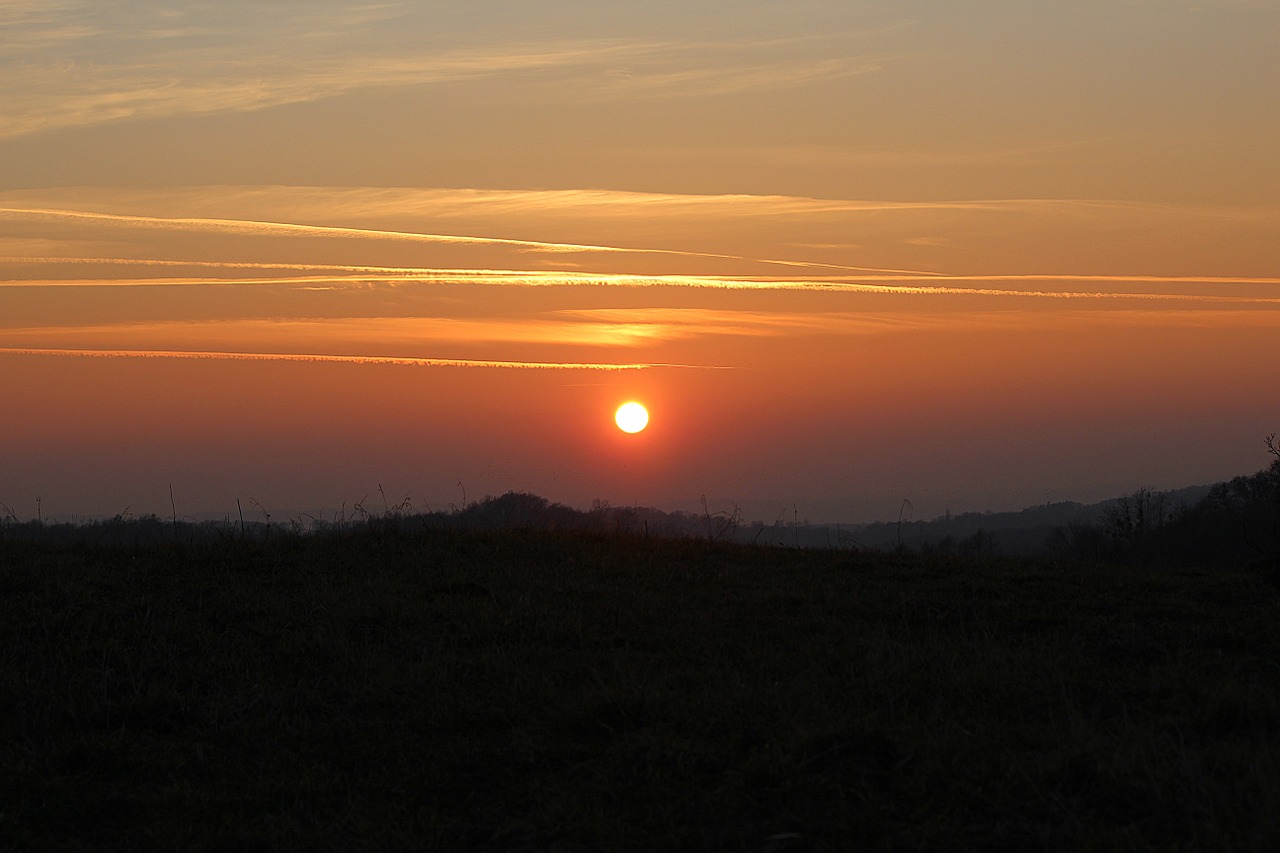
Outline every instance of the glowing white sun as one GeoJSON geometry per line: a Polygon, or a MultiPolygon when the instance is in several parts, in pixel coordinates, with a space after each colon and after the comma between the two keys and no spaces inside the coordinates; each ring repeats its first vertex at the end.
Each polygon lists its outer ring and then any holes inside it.
{"type": "Polygon", "coordinates": [[[649,415],[644,406],[636,402],[627,402],[617,409],[615,416],[615,421],[619,429],[627,433],[637,433],[645,429],[649,420],[649,415]]]}

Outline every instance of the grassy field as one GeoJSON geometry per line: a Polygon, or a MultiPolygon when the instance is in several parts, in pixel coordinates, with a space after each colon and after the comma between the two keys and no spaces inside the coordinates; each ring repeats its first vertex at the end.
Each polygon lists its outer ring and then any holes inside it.
{"type": "Polygon", "coordinates": [[[207,849],[740,850],[1280,849],[1280,587],[1260,574],[1065,567],[990,558],[970,563],[900,555],[806,551],[581,534],[366,531],[327,536],[129,548],[0,541],[0,848],[19,850],[207,849]]]}

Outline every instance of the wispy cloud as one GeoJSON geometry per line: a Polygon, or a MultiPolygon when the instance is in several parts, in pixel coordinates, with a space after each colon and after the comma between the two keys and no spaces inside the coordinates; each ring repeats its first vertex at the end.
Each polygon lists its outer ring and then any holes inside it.
{"type": "Polygon", "coordinates": [[[130,40],[131,46],[113,48],[108,58],[97,56],[97,40],[116,35],[96,28],[51,22],[35,30],[21,46],[23,61],[0,63],[0,99],[6,106],[0,117],[0,140],[53,129],[98,124],[122,119],[254,110],[324,99],[360,89],[432,84],[598,64],[611,58],[651,53],[655,46],[630,44],[616,40],[593,40],[436,49],[422,53],[403,49],[390,55],[373,44],[357,51],[334,35],[333,42],[317,48],[315,32],[303,40],[310,48],[301,55],[282,54],[280,48],[296,41],[285,37],[263,45],[237,43],[179,47],[157,33],[130,40]],[[31,50],[42,43],[44,54],[31,50]]]}
{"type": "Polygon", "coordinates": [[[661,363],[549,362],[492,360],[320,354],[197,351],[157,350],[113,350],[16,348],[0,347],[0,354],[66,357],[169,359],[201,359],[243,361],[268,361],[342,363],[420,367],[447,367],[548,370],[622,371],[657,369],[731,369],[711,366],[661,363]]]}
{"type": "Polygon", "coordinates": [[[37,219],[91,220],[134,226],[271,236],[310,236],[343,237],[434,243],[508,246],[523,249],[557,252],[591,251],[598,252],[649,252],[654,250],[484,237],[431,234],[412,232],[234,219],[141,216],[66,210],[0,208],[0,216],[19,216],[37,219]]]}
{"type": "Polygon", "coordinates": [[[639,98],[672,97],[690,98],[728,95],[745,91],[758,92],[771,89],[785,89],[821,81],[869,74],[884,70],[884,60],[871,57],[835,57],[806,60],[760,64],[723,65],[707,63],[691,64],[673,69],[657,69],[647,66],[640,69],[611,71],[599,87],[602,96],[639,98]]]}
{"type": "Polygon", "coordinates": [[[1063,199],[962,200],[893,202],[776,196],[651,194],[592,190],[548,191],[422,190],[367,188],[198,187],[110,194],[102,189],[0,192],[0,221],[11,236],[0,238],[0,286],[298,284],[330,287],[462,281],[507,286],[601,286],[954,293],[1065,298],[1123,298],[1137,291],[1160,291],[1142,298],[1200,299],[1271,296],[1258,290],[1280,281],[1258,262],[1234,263],[1229,250],[1206,237],[1228,228],[1239,232],[1243,249],[1280,236],[1276,206],[1182,205],[1063,199]],[[1143,255],[1107,260],[1071,250],[1096,245],[1099,235],[1137,228],[1147,234],[1152,247],[1143,255]],[[1171,264],[1162,246],[1195,246],[1212,263],[1171,264]],[[995,235],[1018,246],[1000,255],[981,254],[995,235]],[[1217,269],[1217,275],[1161,275],[1177,267],[1217,269]],[[856,263],[865,256],[884,261],[938,260],[937,265],[856,263]],[[414,228],[418,224],[458,226],[451,234],[414,228]],[[526,237],[588,237],[579,243],[526,237]],[[859,236],[858,243],[820,239],[827,236],[859,236]]]}
{"type": "Polygon", "coordinates": [[[163,189],[81,187],[0,191],[0,208],[16,213],[41,210],[71,214],[149,214],[161,219],[174,219],[178,211],[204,210],[211,218],[242,219],[245,211],[262,211],[282,221],[366,221],[405,217],[447,219],[463,216],[486,219],[525,220],[530,216],[587,217],[633,221],[638,217],[711,219],[731,221],[793,217],[938,213],[1110,219],[1125,214],[1146,222],[1173,218],[1197,221],[1274,223],[1280,214],[1278,205],[1223,205],[1078,198],[993,198],[926,200],[845,199],[773,194],[705,194],[645,192],[605,189],[508,190],[452,188],[258,186],[193,186],[163,189]]]}
{"type": "Polygon", "coordinates": [[[567,309],[554,312],[553,317],[564,318],[593,327],[616,330],[615,334],[629,337],[633,343],[686,340],[710,337],[794,337],[818,334],[861,334],[953,322],[953,318],[932,318],[892,312],[769,312],[699,308],[667,308],[594,309],[567,309]]]}
{"type": "Polygon", "coordinates": [[[593,37],[501,41],[495,33],[448,29],[447,16],[414,4],[284,3],[230,3],[153,8],[143,4],[74,2],[11,2],[0,9],[0,139],[125,119],[255,110],[324,99],[363,89],[435,84],[514,74],[543,80],[548,97],[627,98],[717,96],[739,91],[789,87],[877,71],[887,58],[851,56],[847,49],[835,50],[831,33],[807,39],[828,49],[803,51],[782,39],[725,38],[718,41],[593,37]]]}
{"type": "Polygon", "coordinates": [[[674,288],[767,291],[811,291],[879,294],[1008,297],[1062,300],[1118,300],[1280,306],[1280,296],[1248,295],[1222,292],[1224,285],[1280,286],[1280,277],[1028,274],[1017,275],[865,274],[854,280],[844,276],[754,277],[619,274],[569,271],[466,269],[462,268],[381,267],[357,265],[288,264],[114,259],[14,258],[9,263],[36,263],[45,266],[114,264],[144,268],[198,267],[227,270],[290,270],[298,274],[285,276],[76,277],[0,279],[0,287],[116,287],[293,286],[368,287],[376,285],[435,284],[465,284],[501,287],[674,288]],[[1059,287],[1033,288],[1009,286],[1021,283],[1058,283],[1059,287]],[[1145,285],[1168,288],[1164,291],[1140,290],[1123,285],[1145,285]],[[1195,292],[1176,292],[1175,286],[1190,286],[1195,292]]]}
{"type": "Polygon", "coordinates": [[[390,348],[412,352],[456,345],[537,345],[561,347],[632,347],[667,340],[718,334],[756,334],[758,330],[788,325],[795,330],[807,322],[742,315],[735,318],[733,312],[697,312],[639,311],[596,314],[589,310],[523,314],[519,316],[456,317],[415,314],[396,316],[353,316],[337,318],[305,317],[305,306],[297,306],[304,316],[193,321],[186,320],[73,324],[1,328],[9,345],[113,349],[126,342],[140,349],[168,350],[179,340],[188,348],[203,350],[256,350],[270,343],[290,342],[285,349],[311,351],[367,350],[373,342],[379,350],[390,348]]]}
{"type": "Polygon", "coordinates": [[[917,275],[867,275],[853,281],[843,277],[830,277],[725,279],[723,286],[732,287],[735,283],[752,289],[774,285],[781,289],[795,288],[860,292],[1027,297],[1058,299],[1136,300],[1211,302],[1268,305],[1280,305],[1280,296],[1242,296],[1213,291],[1195,292],[1154,292],[1129,289],[1118,289],[1116,285],[1197,285],[1211,288],[1223,285],[1280,285],[1280,278],[1235,276],[1083,275],[1045,273],[1010,275],[953,275],[939,274],[917,275]],[[988,286],[994,283],[1030,283],[1035,282],[1059,282],[1063,287],[1038,289],[988,286]]]}
{"type": "Polygon", "coordinates": [[[871,272],[871,268],[815,262],[762,258],[746,258],[733,254],[641,247],[626,247],[541,241],[475,236],[433,234],[406,231],[276,222],[242,219],[179,217],[164,217],[37,208],[0,208],[0,218],[57,219],[89,221],[127,226],[262,236],[287,236],[332,237],[473,246],[497,246],[523,251],[555,254],[592,252],[748,261],[761,264],[871,272]]]}

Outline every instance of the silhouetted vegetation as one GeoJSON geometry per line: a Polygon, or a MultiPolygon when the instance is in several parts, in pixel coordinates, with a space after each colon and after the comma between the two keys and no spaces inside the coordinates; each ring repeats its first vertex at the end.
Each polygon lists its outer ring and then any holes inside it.
{"type": "Polygon", "coordinates": [[[874,849],[1273,849],[1280,841],[1280,583],[1280,451],[1268,437],[1269,469],[1216,486],[1190,504],[1144,488],[1054,532],[1054,560],[1010,559],[980,523],[962,535],[876,551],[849,539],[821,549],[733,544],[730,536],[801,535],[801,522],[744,525],[734,509],[675,514],[599,502],[583,512],[519,492],[419,514],[408,499],[320,519],[195,522],[146,516],[72,525],[0,516],[0,849],[58,850],[195,849],[761,850],[874,849]]]}
{"type": "Polygon", "coordinates": [[[616,507],[598,500],[586,512],[525,492],[511,492],[444,511],[417,512],[410,499],[371,509],[363,500],[329,518],[306,516],[281,522],[260,511],[262,518],[247,521],[241,516],[215,521],[164,520],[153,514],[134,518],[121,514],[111,519],[72,524],[37,520],[19,521],[11,511],[0,517],[0,540],[98,545],[148,545],[180,543],[194,544],[238,540],[263,540],[293,536],[352,534],[370,530],[411,532],[424,530],[485,531],[536,530],[594,532],[679,539],[692,538],[730,539],[736,525],[736,515],[708,510],[705,516],[643,507],[616,507]]]}
{"type": "Polygon", "coordinates": [[[680,850],[1212,848],[1266,849],[1280,839],[1280,689],[1273,672],[1280,649],[1279,590],[1256,572],[1087,566],[1070,569],[1034,561],[764,547],[608,532],[479,529],[482,521],[554,519],[555,506],[510,496],[480,503],[464,527],[403,526],[394,518],[303,536],[280,531],[171,542],[173,522],[140,524],[159,538],[151,544],[56,542],[6,535],[0,556],[0,848],[55,850],[192,849],[541,849],[680,850]]]}
{"type": "Polygon", "coordinates": [[[1056,555],[1080,562],[1101,560],[1166,566],[1229,567],[1253,566],[1280,571],[1280,449],[1273,435],[1266,438],[1267,452],[1275,457],[1269,467],[1252,475],[1238,477],[1211,487],[1205,496],[1191,505],[1170,500],[1169,496],[1143,488],[1114,502],[1106,509],[1098,525],[1078,525],[1056,531],[1050,541],[1056,555]]]}
{"type": "Polygon", "coordinates": [[[1280,566],[1280,444],[1270,435],[1264,442],[1273,462],[1263,471],[1209,487],[1190,487],[1167,493],[1145,488],[1090,506],[1072,502],[1050,503],[1016,512],[969,512],[932,519],[855,524],[817,524],[783,513],[772,524],[745,521],[736,506],[713,510],[704,495],[701,513],[669,512],[650,507],[616,506],[598,500],[582,511],[526,492],[512,492],[439,511],[418,511],[408,496],[392,505],[382,493],[379,507],[371,508],[366,498],[327,518],[308,516],[279,521],[254,504],[256,518],[246,519],[240,507],[235,518],[204,522],[122,514],[110,519],[64,524],[39,518],[20,521],[12,510],[0,503],[0,540],[111,545],[189,544],[302,535],[353,534],[363,530],[570,531],[833,550],[915,552],[926,555],[981,560],[995,555],[1045,557],[1068,563],[1128,563],[1209,567],[1280,566]]]}

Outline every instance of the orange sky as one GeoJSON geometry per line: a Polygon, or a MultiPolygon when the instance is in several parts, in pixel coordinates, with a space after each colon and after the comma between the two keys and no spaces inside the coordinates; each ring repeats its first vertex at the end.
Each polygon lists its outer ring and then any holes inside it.
{"type": "Polygon", "coordinates": [[[1274,354],[1280,351],[1280,72],[1270,53],[1280,37],[1280,9],[1265,2],[1019,4],[777,2],[468,4],[354,3],[98,4],[71,0],[0,5],[0,372],[5,384],[0,500],[22,518],[91,516],[169,511],[170,485],[181,514],[224,514],[250,499],[279,514],[332,510],[383,490],[431,509],[517,488],[583,507],[594,498],[675,508],[707,499],[769,522],[786,509],[819,521],[892,518],[907,497],[920,515],[1109,497],[1129,490],[1210,482],[1263,468],[1262,436],[1280,429],[1274,354]],[[612,425],[612,409],[630,397],[651,405],[651,428],[627,437],[612,425]]]}

